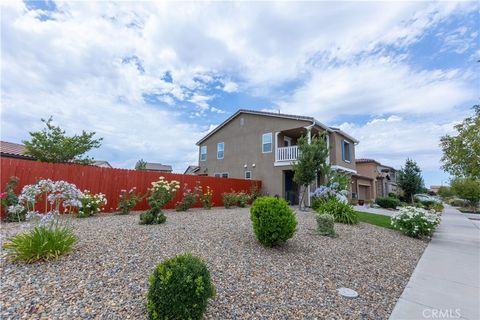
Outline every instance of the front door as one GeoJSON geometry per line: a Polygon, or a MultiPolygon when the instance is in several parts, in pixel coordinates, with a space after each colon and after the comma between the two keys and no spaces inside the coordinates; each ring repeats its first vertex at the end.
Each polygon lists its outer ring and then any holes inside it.
{"type": "Polygon", "coordinates": [[[284,175],[284,197],[287,202],[291,205],[298,205],[298,188],[297,184],[293,181],[294,172],[291,170],[285,170],[287,171],[283,171],[284,175]]]}

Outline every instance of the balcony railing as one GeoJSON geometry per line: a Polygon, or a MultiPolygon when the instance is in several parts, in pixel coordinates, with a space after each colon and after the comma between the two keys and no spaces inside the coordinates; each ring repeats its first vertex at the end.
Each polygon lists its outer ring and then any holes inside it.
{"type": "Polygon", "coordinates": [[[281,147],[277,148],[276,151],[276,161],[290,161],[297,160],[299,151],[298,146],[294,145],[296,146],[281,147]]]}

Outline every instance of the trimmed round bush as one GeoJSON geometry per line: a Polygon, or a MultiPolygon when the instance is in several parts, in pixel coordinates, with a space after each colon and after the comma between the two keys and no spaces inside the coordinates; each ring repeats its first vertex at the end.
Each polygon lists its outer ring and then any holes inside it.
{"type": "Polygon", "coordinates": [[[207,266],[203,260],[190,254],[183,254],[167,260],[159,264],[155,269],[149,280],[150,284],[147,297],[148,301],[147,304],[149,319],[153,320],[160,319],[202,319],[208,304],[208,299],[215,297],[215,290],[207,266]]]}
{"type": "Polygon", "coordinates": [[[400,200],[396,198],[390,197],[380,197],[375,200],[375,201],[380,207],[385,208],[396,209],[400,204],[400,200]]]}
{"type": "Polygon", "coordinates": [[[317,210],[319,214],[332,214],[336,222],[348,224],[354,224],[358,223],[358,215],[357,213],[350,204],[342,202],[336,199],[332,198],[320,204],[317,210]]]}
{"type": "Polygon", "coordinates": [[[270,247],[284,242],[293,237],[296,230],[297,222],[295,214],[284,199],[279,199],[272,197],[260,197],[255,200],[250,210],[254,233],[257,240],[265,246],[270,247]]]}
{"type": "Polygon", "coordinates": [[[317,213],[316,217],[317,225],[317,230],[320,235],[330,236],[334,236],[335,235],[334,226],[334,216],[330,214],[325,213],[319,214],[321,213],[317,213]]]}

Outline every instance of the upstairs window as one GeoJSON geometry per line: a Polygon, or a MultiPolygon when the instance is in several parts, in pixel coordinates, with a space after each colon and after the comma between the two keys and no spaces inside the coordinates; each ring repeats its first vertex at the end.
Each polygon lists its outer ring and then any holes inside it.
{"type": "Polygon", "coordinates": [[[272,133],[264,133],[262,137],[262,152],[264,153],[268,153],[272,152],[272,133]]]}
{"type": "Polygon", "coordinates": [[[228,178],[229,177],[229,173],[227,172],[225,172],[221,174],[221,177],[224,178],[228,178]]]}
{"type": "Polygon", "coordinates": [[[346,162],[351,162],[351,145],[348,141],[344,140],[342,140],[342,160],[346,162]]]}
{"type": "Polygon", "coordinates": [[[224,142],[221,142],[217,144],[217,159],[223,159],[224,157],[224,142]]]}
{"type": "Polygon", "coordinates": [[[207,146],[201,146],[200,151],[200,161],[206,161],[207,157],[207,146]]]}
{"type": "Polygon", "coordinates": [[[251,171],[245,171],[245,179],[251,179],[251,171]]]}

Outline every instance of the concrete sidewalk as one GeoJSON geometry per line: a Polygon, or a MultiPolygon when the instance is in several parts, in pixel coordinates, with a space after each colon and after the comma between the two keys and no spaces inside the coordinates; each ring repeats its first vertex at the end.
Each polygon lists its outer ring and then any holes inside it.
{"type": "Polygon", "coordinates": [[[391,210],[389,210],[381,208],[375,208],[367,207],[365,204],[364,206],[356,205],[355,207],[354,205],[354,210],[362,212],[370,213],[375,214],[390,216],[391,216],[397,211],[391,210]]]}
{"type": "Polygon", "coordinates": [[[447,206],[442,217],[442,221],[418,263],[407,285],[397,303],[390,317],[391,320],[442,319],[463,319],[476,320],[480,319],[480,230],[474,222],[454,208],[447,206]]]}

